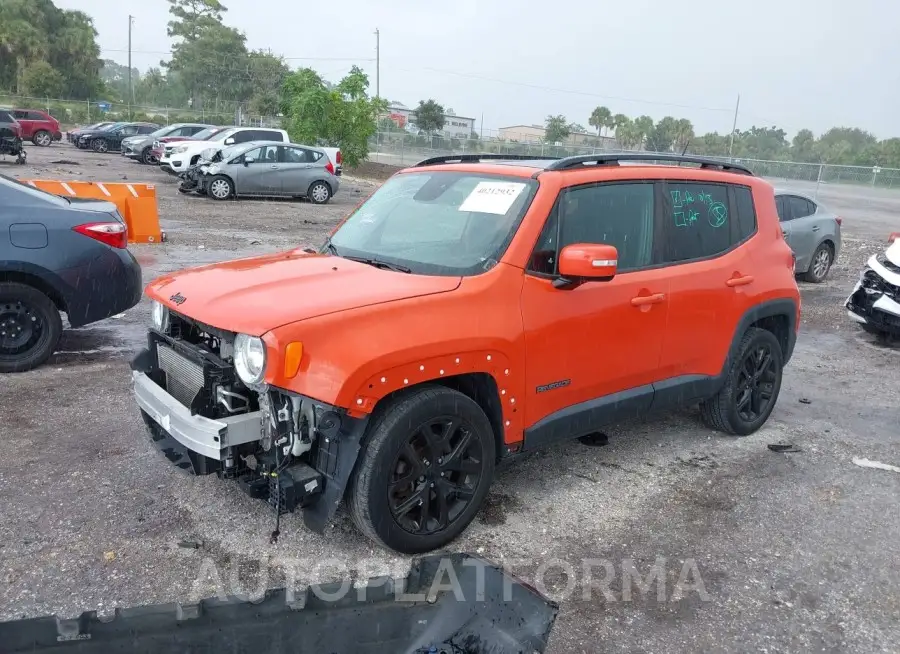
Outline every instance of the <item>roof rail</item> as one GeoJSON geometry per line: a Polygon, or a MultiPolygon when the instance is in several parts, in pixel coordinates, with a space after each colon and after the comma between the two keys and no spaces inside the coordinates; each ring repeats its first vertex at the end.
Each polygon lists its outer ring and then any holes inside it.
{"type": "Polygon", "coordinates": [[[412,167],[418,167],[448,163],[476,163],[483,160],[515,161],[520,160],[558,160],[559,157],[528,155],[505,154],[491,153],[473,153],[469,154],[456,154],[435,156],[421,161],[412,167]]]}
{"type": "Polygon", "coordinates": [[[699,164],[702,169],[717,169],[727,172],[732,172],[742,174],[753,175],[752,171],[744,165],[701,157],[679,155],[675,154],[633,153],[603,154],[572,156],[558,159],[543,170],[566,170],[581,167],[585,164],[608,165],[617,165],[622,161],[665,161],[679,163],[690,163],[699,164]]]}

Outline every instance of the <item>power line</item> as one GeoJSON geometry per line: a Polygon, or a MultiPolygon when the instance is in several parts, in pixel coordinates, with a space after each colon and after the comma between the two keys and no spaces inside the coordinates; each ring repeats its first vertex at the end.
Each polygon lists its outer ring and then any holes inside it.
{"type": "MultiPolygon", "coordinates": [[[[292,61],[296,60],[317,61],[375,61],[375,58],[360,58],[338,57],[279,57],[282,59],[292,61]]],[[[173,51],[130,50],[134,54],[145,54],[168,55],[172,55],[173,51]]],[[[124,53],[129,51],[126,49],[101,48],[100,52],[107,52],[124,53]]],[[[265,56],[248,52],[246,56],[251,58],[265,56]]]]}

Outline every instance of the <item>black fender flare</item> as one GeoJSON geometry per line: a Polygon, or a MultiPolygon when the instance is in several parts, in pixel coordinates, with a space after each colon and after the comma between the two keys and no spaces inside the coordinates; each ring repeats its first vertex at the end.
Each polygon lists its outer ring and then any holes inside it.
{"type": "Polygon", "coordinates": [[[738,349],[744,334],[755,323],[768,318],[783,317],[787,320],[788,328],[786,337],[782,343],[783,364],[787,364],[792,355],[796,341],[797,329],[798,303],[794,298],[779,298],[763,302],[747,310],[738,322],[732,338],[732,342],[722,368],[719,378],[723,383],[733,362],[739,353],[738,349]]]}

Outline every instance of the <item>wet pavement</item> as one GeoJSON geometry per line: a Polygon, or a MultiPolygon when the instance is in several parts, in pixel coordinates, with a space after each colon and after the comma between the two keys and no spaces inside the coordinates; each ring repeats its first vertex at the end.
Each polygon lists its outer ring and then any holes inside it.
{"type": "MultiPolygon", "coordinates": [[[[825,285],[803,284],[803,329],[773,417],[763,429],[747,438],[726,438],[703,428],[692,409],[608,429],[608,444],[574,442],[535,454],[501,472],[479,517],[453,547],[510,564],[525,580],[561,597],[562,607],[549,652],[769,651],[892,652],[900,651],[900,514],[897,510],[900,474],[854,466],[853,456],[900,465],[900,350],[879,345],[848,321],[842,305],[867,257],[882,248],[888,231],[900,229],[900,193],[866,197],[866,189],[828,189],[844,220],[844,251],[825,285]],[[674,582],[685,577],[695,585],[678,598],[674,582]],[[792,443],[800,452],[776,453],[767,445],[792,443]],[[647,593],[627,581],[634,570],[646,583],[647,593]]],[[[191,478],[171,464],[153,446],[131,398],[128,360],[143,341],[150,308],[143,302],[122,316],[64,334],[56,354],[41,369],[0,380],[0,619],[125,606],[149,602],[189,601],[216,593],[218,580],[229,591],[252,592],[284,582],[285,569],[294,569],[301,581],[331,579],[350,570],[363,577],[403,568],[407,560],[376,548],[356,531],[343,511],[323,537],[306,531],[298,514],[284,517],[277,545],[268,543],[275,520],[266,506],[215,477],[191,478]]],[[[346,180],[334,203],[321,208],[304,202],[218,201],[180,196],[165,173],[111,156],[77,152],[62,144],[46,150],[30,148],[28,169],[0,164],[3,172],[43,177],[157,182],[165,244],[132,247],[143,266],[145,280],[184,267],[317,243],[374,185],[346,180]],[[79,165],[50,164],[59,158],[79,161],[79,165]]]]}

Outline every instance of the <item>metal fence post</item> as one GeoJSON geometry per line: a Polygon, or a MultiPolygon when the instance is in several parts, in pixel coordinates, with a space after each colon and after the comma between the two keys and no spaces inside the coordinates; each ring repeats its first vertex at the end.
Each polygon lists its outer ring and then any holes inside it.
{"type": "Polygon", "coordinates": [[[818,169],[818,173],[816,185],[815,199],[819,199],[818,198],[819,187],[822,179],[823,173],[823,164],[820,163],[818,169]]]}

